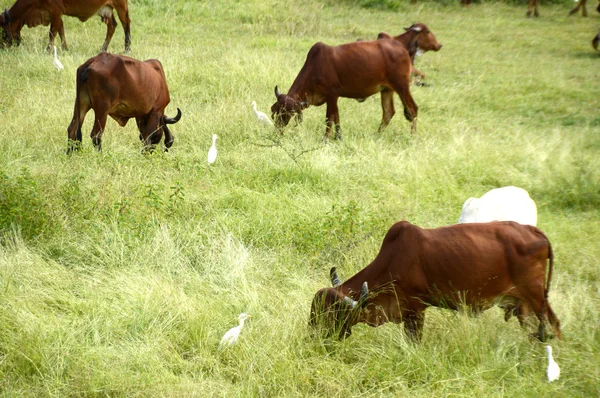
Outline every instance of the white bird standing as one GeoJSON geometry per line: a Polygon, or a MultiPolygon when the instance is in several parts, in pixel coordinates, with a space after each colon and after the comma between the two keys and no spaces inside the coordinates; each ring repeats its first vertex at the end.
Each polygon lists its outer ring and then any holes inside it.
{"type": "Polygon", "coordinates": [[[244,325],[244,321],[252,316],[245,313],[241,313],[238,317],[239,325],[228,330],[223,336],[219,345],[219,349],[221,349],[225,346],[230,346],[236,343],[238,339],[242,329],[244,325]]]}
{"type": "Polygon", "coordinates": [[[217,152],[216,145],[217,135],[213,133],[212,140],[212,145],[208,152],[207,160],[209,164],[211,164],[215,162],[217,156],[217,152]]]}
{"type": "Polygon", "coordinates": [[[58,58],[57,54],[57,50],[56,46],[53,46],[54,56],[53,65],[60,71],[64,69],[64,67],[60,60],[58,58]]]}
{"type": "Polygon", "coordinates": [[[558,379],[560,375],[560,369],[558,365],[554,360],[552,354],[552,348],[550,345],[546,345],[546,350],[548,354],[548,363],[547,374],[548,382],[551,382],[558,379]]]}
{"type": "Polygon", "coordinates": [[[273,124],[269,117],[263,112],[257,110],[257,106],[255,101],[252,102],[253,109],[258,121],[264,124],[265,124],[273,126],[273,124]]]}

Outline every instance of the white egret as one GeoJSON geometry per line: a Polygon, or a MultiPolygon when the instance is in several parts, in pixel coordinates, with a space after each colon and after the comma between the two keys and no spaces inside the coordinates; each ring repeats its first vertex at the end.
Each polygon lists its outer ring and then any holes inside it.
{"type": "Polygon", "coordinates": [[[257,106],[255,101],[252,102],[253,109],[258,121],[264,124],[270,125],[272,126],[273,124],[269,117],[263,112],[257,110],[257,106]]]}
{"type": "Polygon", "coordinates": [[[217,156],[217,152],[216,145],[217,135],[213,133],[212,140],[212,145],[208,152],[207,160],[209,164],[211,164],[215,162],[217,156]]]}
{"type": "Polygon", "coordinates": [[[245,320],[252,317],[251,315],[245,313],[241,313],[238,317],[239,325],[228,330],[223,336],[219,345],[219,349],[222,349],[223,347],[230,346],[236,343],[238,339],[242,329],[244,325],[245,320]]]}
{"type": "Polygon", "coordinates": [[[554,360],[552,354],[552,348],[550,345],[546,345],[546,350],[548,354],[548,363],[547,374],[548,382],[551,382],[558,379],[560,375],[560,369],[558,365],[554,360]]]}
{"type": "Polygon", "coordinates": [[[57,50],[56,46],[53,46],[54,56],[53,65],[60,71],[64,69],[64,67],[60,60],[58,58],[57,54],[57,50]]]}

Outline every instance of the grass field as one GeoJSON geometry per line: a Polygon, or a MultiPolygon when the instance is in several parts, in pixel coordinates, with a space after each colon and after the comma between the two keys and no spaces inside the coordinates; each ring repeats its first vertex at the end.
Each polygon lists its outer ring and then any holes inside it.
{"type": "MultiPolygon", "coordinates": [[[[525,19],[526,6],[486,1],[463,10],[456,1],[387,2],[392,8],[360,7],[377,1],[239,1],[130,0],[133,58],[158,58],[163,64],[171,92],[170,117],[181,107],[183,119],[171,128],[176,138],[171,152],[142,156],[135,122],[122,128],[109,119],[101,153],[94,152],[89,135],[93,118],[91,112],[85,122],[83,150],[68,158],[66,129],[73,114],[76,68],[100,49],[106,30],[97,17],[85,23],[63,17],[70,51],[58,54],[66,69],[59,74],[45,50],[48,28],[24,29],[22,46],[0,51],[0,390],[2,396],[209,396],[591,397],[600,395],[600,131],[598,57],[590,43],[600,24],[600,15],[593,10],[588,18],[566,16],[572,2],[542,4],[540,19],[525,19]],[[476,318],[439,309],[428,309],[422,344],[415,345],[406,340],[400,325],[354,326],[352,338],[342,341],[312,339],[307,323],[311,300],[317,289],[329,285],[328,269],[335,265],[344,279],[366,266],[374,257],[388,228],[397,220],[407,220],[426,228],[456,223],[464,200],[505,184],[526,188],[538,205],[539,226],[551,240],[556,260],[549,300],[561,321],[564,339],[551,341],[562,377],[549,385],[545,380],[545,346],[530,339],[514,319],[505,324],[502,311],[495,308],[476,318]],[[379,95],[361,103],[343,98],[339,102],[344,141],[323,141],[325,107],[309,107],[300,126],[289,126],[282,137],[256,123],[250,102],[269,114],[275,84],[286,93],[315,41],[336,44],[374,38],[382,30],[396,35],[413,22],[425,22],[445,47],[418,58],[416,67],[427,74],[428,87],[411,87],[419,109],[419,133],[413,137],[400,109],[385,132],[376,133],[381,116],[379,95]],[[217,348],[220,338],[243,311],[252,314],[237,345],[221,353],[217,348]],[[210,168],[205,160],[212,134],[218,134],[218,160],[210,168]]],[[[120,24],[108,51],[123,51],[123,32],[120,24]]],[[[0,0],[2,9],[13,1],[0,0]]]]}

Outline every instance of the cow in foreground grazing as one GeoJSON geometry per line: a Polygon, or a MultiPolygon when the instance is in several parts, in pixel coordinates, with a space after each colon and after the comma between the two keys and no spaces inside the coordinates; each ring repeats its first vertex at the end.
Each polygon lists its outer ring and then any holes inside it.
{"type": "Polygon", "coordinates": [[[476,314],[495,305],[514,308],[525,302],[539,320],[538,339],[543,341],[548,337],[545,330],[545,316],[551,324],[557,337],[561,338],[560,323],[550,306],[548,296],[553,267],[553,252],[547,237],[538,228],[513,222],[498,222],[478,224],[460,224],[434,229],[422,229],[405,221],[394,224],[386,235],[378,255],[369,265],[342,284],[333,267],[331,274],[333,287],[320,289],[315,295],[311,306],[310,325],[323,327],[329,336],[338,333],[341,339],[351,334],[351,327],[360,321],[374,327],[387,322],[403,323],[406,333],[417,341],[421,339],[425,311],[429,305],[457,310],[464,306],[476,314]],[[549,259],[548,278],[545,282],[547,261],[549,259]]]}
{"type": "Polygon", "coordinates": [[[31,27],[41,25],[46,26],[50,25],[49,40],[47,52],[53,47],[55,36],[59,33],[63,48],[68,49],[61,15],[76,17],[83,22],[97,14],[107,26],[107,35],[101,51],[106,51],[114,33],[117,23],[112,10],[116,10],[125,32],[125,52],[129,52],[131,43],[130,34],[130,22],[127,0],[17,0],[15,4],[0,15],[0,26],[2,30],[2,47],[9,47],[15,42],[20,45],[21,39],[20,32],[24,25],[31,27]]]}
{"type": "Polygon", "coordinates": [[[416,23],[405,29],[405,33],[399,35],[394,37],[385,32],[379,33],[377,39],[393,39],[399,42],[408,50],[411,57],[412,74],[424,79],[425,75],[414,67],[415,56],[419,56],[428,51],[439,51],[443,45],[438,42],[435,36],[424,23],[416,23]]]}
{"type": "Polygon", "coordinates": [[[534,201],[530,197],[527,191],[521,188],[510,186],[490,190],[480,198],[470,198],[465,201],[458,223],[480,223],[494,221],[514,221],[522,224],[537,225],[537,208],[534,201]]]}
{"type": "Polygon", "coordinates": [[[305,63],[287,94],[280,94],[276,85],[275,92],[277,102],[271,106],[272,115],[276,125],[281,128],[287,125],[294,115],[301,120],[303,110],[311,105],[318,106],[327,103],[326,118],[326,136],[329,137],[332,125],[336,125],[335,139],[341,139],[341,129],[337,102],[339,97],[350,98],[362,100],[379,92],[389,92],[385,101],[382,95],[383,117],[379,130],[388,125],[395,112],[392,97],[393,91],[398,93],[404,105],[404,115],[412,124],[411,132],[416,133],[416,121],[418,108],[412,97],[409,89],[411,68],[411,61],[407,49],[400,43],[395,40],[377,40],[375,41],[362,41],[336,46],[329,46],[320,42],[313,45],[308,54],[305,63]]]}
{"type": "MultiPolygon", "coordinates": [[[[587,0],[578,0],[580,1],[576,1],[576,4],[573,9],[570,10],[569,15],[571,15],[575,14],[579,11],[580,7],[582,11],[582,16],[587,17],[588,15],[586,5],[587,0]]],[[[600,12],[600,1],[597,7],[597,11],[600,12]]]]}
{"type": "Polygon", "coordinates": [[[82,139],[81,127],[88,110],[94,109],[95,119],[91,135],[92,141],[97,150],[101,150],[101,138],[109,115],[121,125],[125,126],[130,118],[135,118],[140,133],[139,137],[145,144],[147,149],[151,149],[160,142],[164,132],[166,150],[171,147],[174,139],[167,125],[176,123],[182,117],[179,109],[176,117],[170,118],[164,115],[164,110],[171,100],[163,68],[159,60],[151,59],[143,62],[126,56],[120,56],[107,53],[101,53],[88,60],[77,69],[76,96],[73,118],[68,128],[69,144],[67,154],[80,146],[82,139]]]}

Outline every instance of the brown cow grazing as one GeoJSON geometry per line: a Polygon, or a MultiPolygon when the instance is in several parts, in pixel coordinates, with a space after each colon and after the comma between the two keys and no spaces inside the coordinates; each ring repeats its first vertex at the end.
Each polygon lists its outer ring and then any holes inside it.
{"type": "Polygon", "coordinates": [[[505,309],[507,318],[514,312],[520,317],[532,311],[540,322],[537,338],[546,340],[545,317],[549,320],[557,337],[561,338],[560,323],[547,301],[553,266],[553,253],[547,237],[537,227],[511,222],[460,224],[434,229],[423,229],[404,221],[393,225],[385,237],[379,253],[370,264],[342,284],[333,268],[331,272],[333,288],[323,288],[316,293],[311,306],[311,325],[322,325],[330,336],[338,331],[340,339],[351,334],[351,327],[361,321],[373,327],[389,321],[397,323],[403,322],[408,335],[417,340],[421,338],[425,310],[429,305],[457,310],[464,306],[476,314],[497,304],[505,309]],[[547,260],[549,260],[548,278],[545,282],[547,260]]]}
{"type": "MultiPolygon", "coordinates": [[[[579,11],[580,7],[582,11],[582,16],[587,17],[588,15],[586,5],[587,0],[578,0],[576,4],[572,10],[570,10],[569,15],[571,15],[575,14],[579,11]]],[[[597,11],[600,12],[600,1],[597,7],[597,11]]]]}
{"type": "Polygon", "coordinates": [[[116,10],[125,32],[125,52],[129,52],[131,43],[130,34],[130,22],[127,0],[17,0],[9,11],[8,7],[0,16],[0,27],[2,27],[2,47],[9,47],[15,42],[20,45],[21,39],[20,32],[24,25],[34,27],[39,25],[50,26],[48,51],[52,48],[57,32],[62,40],[62,48],[68,49],[61,15],[76,17],[83,22],[97,14],[107,26],[106,38],[101,50],[102,52],[106,51],[114,33],[117,23],[112,10],[116,10]]]}
{"type": "Polygon", "coordinates": [[[109,115],[121,125],[125,126],[130,118],[136,118],[140,138],[150,150],[160,142],[164,131],[166,150],[171,147],[174,139],[167,125],[176,123],[182,117],[179,109],[176,117],[170,118],[164,115],[164,110],[171,100],[163,68],[159,60],[151,59],[143,62],[126,56],[120,56],[107,53],[101,53],[88,60],[77,69],[77,88],[73,119],[68,128],[69,144],[67,154],[79,147],[82,140],[81,126],[88,111],[93,108],[95,116],[91,137],[93,143],[97,150],[101,150],[101,138],[109,115]]]}
{"type": "Polygon", "coordinates": [[[332,125],[336,125],[335,139],[341,139],[341,130],[337,102],[339,97],[359,99],[364,99],[379,92],[389,92],[385,101],[382,95],[383,117],[379,130],[388,125],[395,112],[393,102],[393,92],[397,92],[403,102],[405,118],[412,122],[412,132],[416,133],[416,121],[418,108],[410,93],[409,85],[412,65],[409,54],[405,47],[395,40],[362,41],[336,46],[329,46],[320,42],[313,45],[308,54],[305,63],[287,94],[280,94],[276,85],[275,94],[277,101],[271,108],[273,118],[279,128],[286,126],[294,115],[301,121],[302,111],[309,106],[327,104],[326,117],[326,136],[329,137],[332,125]]]}
{"type": "Polygon", "coordinates": [[[394,37],[385,32],[379,33],[377,39],[394,39],[401,43],[409,52],[411,58],[412,70],[412,74],[424,79],[425,75],[414,67],[415,56],[419,56],[428,51],[439,51],[443,45],[438,42],[434,35],[425,24],[420,23],[416,23],[405,29],[405,33],[399,35],[394,37]]]}
{"type": "Polygon", "coordinates": [[[529,0],[527,15],[527,17],[530,17],[532,13],[532,10],[534,10],[534,16],[537,17],[539,16],[539,10],[538,12],[539,6],[539,1],[541,0],[529,0]]]}

